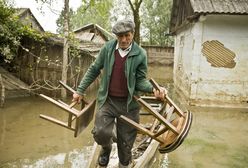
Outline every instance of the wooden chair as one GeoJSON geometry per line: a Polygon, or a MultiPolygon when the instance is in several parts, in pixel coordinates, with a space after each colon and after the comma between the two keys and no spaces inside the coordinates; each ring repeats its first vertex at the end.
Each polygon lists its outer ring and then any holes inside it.
{"type": "MultiPolygon", "coordinates": [[[[176,149],[177,147],[181,145],[187,135],[191,125],[192,121],[192,113],[188,111],[184,112],[182,112],[176,104],[166,95],[163,104],[164,104],[161,111],[159,112],[152,107],[151,103],[147,103],[147,98],[143,97],[135,97],[136,100],[148,111],[155,117],[155,121],[150,129],[145,128],[139,124],[128,118],[122,115],[119,117],[131,125],[144,134],[145,134],[154,139],[160,143],[159,151],[162,153],[167,153],[172,151],[176,149]]],[[[154,87],[158,89],[158,85],[152,78],[150,82],[154,85],[154,87]]]]}
{"type": "MultiPolygon", "coordinates": [[[[68,117],[67,122],[62,121],[46,115],[40,114],[40,118],[44,119],[51,122],[66,128],[70,130],[74,131],[74,137],[77,137],[89,124],[92,120],[94,115],[96,100],[94,100],[89,103],[88,103],[84,100],[82,101],[81,110],[76,110],[78,109],[73,108],[77,103],[78,102],[74,102],[69,105],[64,102],[60,100],[55,100],[45,95],[41,94],[40,95],[41,97],[45,99],[54,104],[68,113],[68,117]]],[[[74,90],[60,81],[60,84],[66,88],[68,90],[72,92],[76,92],[74,90]]]]}

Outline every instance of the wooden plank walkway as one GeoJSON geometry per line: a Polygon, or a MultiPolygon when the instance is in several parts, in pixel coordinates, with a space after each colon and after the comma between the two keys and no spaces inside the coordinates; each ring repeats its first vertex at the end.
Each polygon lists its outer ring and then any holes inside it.
{"type": "MultiPolygon", "coordinates": [[[[0,73],[2,81],[2,83],[1,82],[0,83],[0,92],[5,92],[4,95],[4,96],[6,99],[9,98],[19,97],[28,96],[30,95],[30,93],[27,89],[29,86],[25,83],[16,77],[14,76],[9,72],[4,69],[5,68],[0,67],[0,73]],[[3,84],[4,85],[4,89],[1,89],[3,88],[2,84],[3,84]]],[[[1,97],[2,93],[0,95],[1,97]]]]}

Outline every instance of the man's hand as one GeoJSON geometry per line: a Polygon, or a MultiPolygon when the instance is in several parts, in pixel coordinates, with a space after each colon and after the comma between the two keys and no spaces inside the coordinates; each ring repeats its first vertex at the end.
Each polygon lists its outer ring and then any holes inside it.
{"type": "Polygon", "coordinates": [[[73,96],[72,102],[77,102],[79,104],[83,98],[83,96],[76,93],[74,93],[73,96]]]}
{"type": "Polygon", "coordinates": [[[167,90],[163,87],[159,87],[159,90],[158,90],[154,88],[153,91],[155,97],[161,100],[164,100],[167,93],[167,90]]]}

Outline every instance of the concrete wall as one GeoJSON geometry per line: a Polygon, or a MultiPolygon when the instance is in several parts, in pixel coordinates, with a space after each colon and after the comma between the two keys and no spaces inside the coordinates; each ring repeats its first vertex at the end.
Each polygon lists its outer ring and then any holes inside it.
{"type": "Polygon", "coordinates": [[[179,93],[185,97],[186,97],[188,103],[192,105],[209,106],[215,106],[248,107],[248,57],[248,16],[238,16],[232,15],[228,16],[216,15],[208,15],[210,16],[201,17],[199,22],[189,25],[179,32],[177,34],[175,38],[175,48],[174,71],[174,79],[175,85],[179,93]],[[230,59],[226,60],[230,53],[231,53],[230,59]],[[205,44],[213,44],[208,46],[205,44]],[[226,61],[230,61],[229,65],[226,61]],[[218,49],[217,43],[220,46],[218,49]],[[203,49],[207,47],[207,50],[203,49]]]}
{"type": "Polygon", "coordinates": [[[155,46],[143,45],[142,48],[144,48],[146,50],[148,58],[148,63],[151,64],[158,64],[169,65],[173,65],[174,60],[174,47],[169,47],[155,46]]]}

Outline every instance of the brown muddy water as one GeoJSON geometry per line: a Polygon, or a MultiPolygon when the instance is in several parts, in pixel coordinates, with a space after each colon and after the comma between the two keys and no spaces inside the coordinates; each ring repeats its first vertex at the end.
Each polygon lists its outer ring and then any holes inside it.
{"type": "MultiPolygon", "coordinates": [[[[86,164],[92,149],[93,139],[91,134],[92,124],[82,133],[76,138],[73,137],[73,132],[39,118],[39,114],[41,113],[53,116],[59,116],[60,119],[65,119],[67,113],[44,100],[38,97],[26,97],[7,100],[4,108],[0,108],[0,168],[84,168],[86,164]]],[[[232,109],[188,107],[193,113],[193,121],[191,129],[188,136],[184,142],[179,148],[165,156],[165,159],[160,166],[154,167],[169,168],[243,168],[248,167],[248,129],[247,125],[248,117],[248,111],[243,109],[232,109]]],[[[153,77],[158,82],[168,88],[170,94],[173,93],[172,67],[150,66],[148,75],[153,77]]]]}
{"type": "Polygon", "coordinates": [[[74,139],[73,132],[39,118],[39,114],[42,113],[62,119],[66,120],[65,118],[67,113],[44,100],[38,97],[29,97],[27,98],[22,98],[7,100],[4,109],[0,109],[0,150],[0,167],[14,167],[18,168],[25,167],[46,168],[57,167],[83,167],[87,163],[87,159],[93,143],[93,140],[91,136],[90,129],[85,130],[85,132],[78,137],[74,139]]]}

